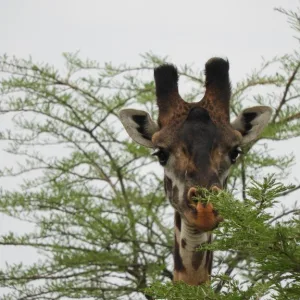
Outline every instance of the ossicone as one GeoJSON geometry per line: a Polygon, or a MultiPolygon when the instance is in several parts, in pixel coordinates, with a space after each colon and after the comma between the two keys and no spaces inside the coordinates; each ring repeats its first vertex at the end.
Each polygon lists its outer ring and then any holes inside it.
{"type": "Polygon", "coordinates": [[[178,78],[179,80],[178,72],[175,66],[171,64],[164,64],[154,69],[154,76],[156,88],[156,95],[157,97],[166,96],[166,95],[175,91],[178,92],[178,78]]]}
{"type": "Polygon", "coordinates": [[[229,61],[222,58],[217,57],[213,57],[206,62],[205,67],[206,82],[206,86],[212,83],[223,84],[229,84],[229,61]]]}

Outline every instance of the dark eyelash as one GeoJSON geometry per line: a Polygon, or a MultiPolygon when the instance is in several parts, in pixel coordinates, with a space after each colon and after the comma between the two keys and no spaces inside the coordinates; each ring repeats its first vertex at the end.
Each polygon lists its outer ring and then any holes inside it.
{"type": "Polygon", "coordinates": [[[152,152],[152,156],[157,156],[159,161],[162,166],[166,165],[167,162],[169,157],[169,153],[164,149],[159,148],[158,150],[153,153],[152,152]]]}
{"type": "Polygon", "coordinates": [[[231,163],[235,163],[237,158],[239,155],[240,154],[242,153],[242,149],[239,147],[235,147],[234,150],[233,148],[229,154],[229,158],[230,156],[231,163]]]}

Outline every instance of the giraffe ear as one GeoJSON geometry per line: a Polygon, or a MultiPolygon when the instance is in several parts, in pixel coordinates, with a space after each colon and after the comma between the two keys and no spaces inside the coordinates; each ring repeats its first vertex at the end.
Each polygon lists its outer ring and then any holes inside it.
{"type": "Polygon", "coordinates": [[[152,136],[155,132],[159,130],[158,125],[153,121],[148,113],[144,111],[131,109],[124,109],[119,112],[119,117],[124,127],[131,138],[136,142],[146,147],[153,148],[154,146],[151,140],[152,136]]]}
{"type": "Polygon", "coordinates": [[[242,145],[244,145],[253,141],[258,138],[258,137],[269,122],[272,112],[272,108],[265,106],[257,106],[255,107],[247,108],[240,113],[234,122],[231,123],[232,127],[236,130],[240,132],[243,136],[242,145]]]}

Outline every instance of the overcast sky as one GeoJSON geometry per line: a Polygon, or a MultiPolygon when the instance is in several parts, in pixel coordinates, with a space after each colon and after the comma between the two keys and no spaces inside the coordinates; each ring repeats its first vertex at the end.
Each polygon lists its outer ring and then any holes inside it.
{"type": "MultiPolygon", "coordinates": [[[[275,11],[274,7],[282,7],[295,10],[300,4],[297,0],[251,0],[246,1],[234,0],[205,1],[197,0],[190,1],[160,0],[145,1],[141,0],[130,1],[102,0],[29,0],[25,1],[9,0],[0,0],[0,54],[14,55],[27,58],[30,54],[34,60],[48,62],[60,67],[62,63],[61,53],[80,51],[81,56],[96,60],[102,63],[107,61],[132,64],[140,62],[140,54],[150,51],[159,55],[168,55],[174,64],[193,63],[201,68],[207,59],[216,55],[229,58],[231,68],[231,77],[234,83],[261,63],[261,57],[270,58],[288,53],[299,46],[293,35],[285,16],[275,11]]],[[[30,253],[11,248],[6,250],[0,248],[0,267],[7,261],[16,261],[23,258],[30,253]]],[[[27,227],[0,214],[0,232],[6,232],[10,230],[24,231],[27,227]]],[[[300,143],[298,138],[291,145],[291,149],[299,147],[300,143]]],[[[296,162],[299,168],[299,157],[296,162]]],[[[283,148],[277,151],[287,151],[283,148]]]]}
{"type": "Polygon", "coordinates": [[[183,1],[155,0],[148,1],[138,0],[133,1],[69,0],[34,1],[0,0],[0,7],[1,27],[0,25],[1,46],[0,51],[23,57],[31,55],[34,59],[48,62],[58,65],[62,62],[61,53],[80,51],[82,56],[91,58],[102,62],[107,61],[133,63],[140,61],[139,55],[150,50],[156,54],[167,55],[176,63],[194,63],[202,66],[206,60],[212,56],[217,55],[228,57],[231,63],[231,75],[234,79],[247,73],[260,62],[262,56],[267,58],[286,53],[295,48],[297,44],[283,14],[274,11],[274,7],[295,8],[299,2],[288,0],[215,1],[187,0],[183,1]]]}

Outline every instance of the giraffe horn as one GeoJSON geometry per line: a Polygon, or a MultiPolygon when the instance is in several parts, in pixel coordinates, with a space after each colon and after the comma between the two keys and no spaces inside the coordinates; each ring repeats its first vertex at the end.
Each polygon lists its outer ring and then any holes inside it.
{"type": "Polygon", "coordinates": [[[178,87],[178,80],[179,78],[177,70],[175,66],[170,64],[164,64],[154,69],[154,75],[156,90],[157,103],[159,110],[159,114],[158,121],[160,126],[166,125],[172,118],[174,112],[178,107],[179,105],[187,103],[179,96],[178,87]]]}
{"type": "Polygon", "coordinates": [[[202,100],[198,104],[202,107],[206,108],[214,117],[220,118],[229,123],[229,109],[231,93],[231,86],[229,76],[229,61],[221,58],[215,57],[207,61],[205,65],[205,72],[206,78],[205,83],[206,91],[204,96],[202,100]]]}

